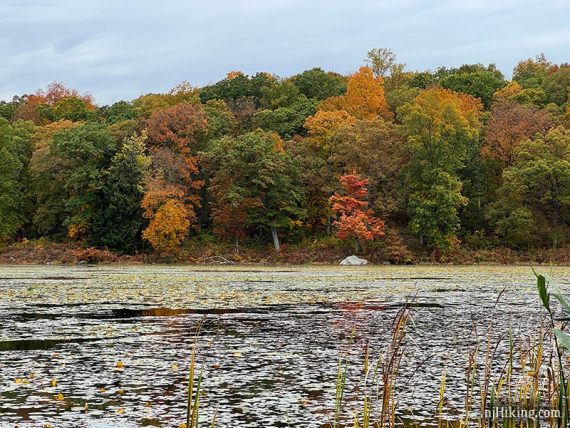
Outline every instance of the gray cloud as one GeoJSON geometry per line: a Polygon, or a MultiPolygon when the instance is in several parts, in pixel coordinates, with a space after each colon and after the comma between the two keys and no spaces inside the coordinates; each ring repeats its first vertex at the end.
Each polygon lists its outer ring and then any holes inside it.
{"type": "Polygon", "coordinates": [[[406,0],[354,1],[327,0],[221,0],[201,1],[101,0],[94,2],[63,0],[4,0],[0,5],[0,99],[10,99],[12,95],[32,92],[52,81],[61,81],[82,91],[90,91],[101,104],[135,97],[143,93],[164,91],[185,79],[198,86],[218,80],[231,70],[242,70],[246,72],[269,71],[285,76],[318,66],[344,73],[357,69],[369,48],[390,46],[411,69],[433,69],[440,65],[455,66],[469,62],[495,63],[507,76],[519,60],[544,52],[554,62],[568,61],[570,1],[566,0],[406,0]]]}

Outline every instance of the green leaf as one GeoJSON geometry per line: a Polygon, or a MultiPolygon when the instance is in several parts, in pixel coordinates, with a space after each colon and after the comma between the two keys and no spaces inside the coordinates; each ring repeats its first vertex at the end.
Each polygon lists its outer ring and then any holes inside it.
{"type": "Polygon", "coordinates": [[[554,293],[549,293],[556,299],[557,299],[562,307],[562,308],[566,314],[570,314],[570,306],[567,302],[562,294],[558,292],[554,293]]]}
{"type": "Polygon", "coordinates": [[[562,330],[554,328],[553,331],[558,340],[559,345],[566,349],[566,350],[570,350],[570,336],[562,330]]]}
{"type": "Polygon", "coordinates": [[[547,312],[551,312],[550,306],[549,303],[549,294],[547,290],[547,285],[548,283],[545,276],[541,274],[538,274],[533,270],[534,273],[537,278],[537,283],[538,291],[539,295],[544,307],[549,311],[547,312]]]}

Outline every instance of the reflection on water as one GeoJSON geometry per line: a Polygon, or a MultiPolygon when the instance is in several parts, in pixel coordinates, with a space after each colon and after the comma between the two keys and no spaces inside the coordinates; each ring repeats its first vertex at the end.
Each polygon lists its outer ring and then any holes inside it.
{"type": "MultiPolygon", "coordinates": [[[[55,427],[98,426],[176,426],[185,419],[185,392],[189,353],[197,325],[202,323],[198,363],[204,370],[202,408],[204,424],[215,413],[220,427],[326,427],[333,415],[338,352],[355,328],[356,340],[350,351],[349,379],[360,379],[364,346],[368,343],[372,356],[379,354],[391,332],[393,317],[406,301],[413,304],[397,398],[405,425],[438,426],[434,418],[442,369],[447,368],[448,409],[462,409],[467,348],[474,343],[474,326],[481,335],[491,322],[495,341],[505,337],[510,325],[516,335],[534,331],[540,320],[530,268],[400,267],[371,267],[351,269],[319,268],[279,270],[225,270],[151,266],[80,268],[48,267],[0,267],[0,362],[0,426],[36,427],[49,422],[55,427]],[[498,304],[497,296],[507,286],[498,304]]],[[[557,267],[551,276],[568,279],[570,269],[557,267]]],[[[348,398],[358,386],[349,382],[347,392],[348,398]]],[[[506,343],[496,348],[500,355],[506,343]]]]}
{"type": "Polygon", "coordinates": [[[68,339],[40,339],[18,340],[0,341],[0,351],[18,351],[41,350],[47,350],[61,344],[78,343],[83,343],[93,341],[102,340],[97,338],[72,338],[68,339]]]}

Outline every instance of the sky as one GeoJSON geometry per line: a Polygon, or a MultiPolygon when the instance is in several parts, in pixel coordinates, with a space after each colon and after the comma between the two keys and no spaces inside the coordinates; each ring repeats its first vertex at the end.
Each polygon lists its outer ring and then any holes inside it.
{"type": "Polygon", "coordinates": [[[32,93],[54,81],[93,95],[97,103],[102,105],[152,92],[164,92],[185,80],[198,87],[223,79],[228,71],[240,70],[248,74],[266,71],[285,77],[315,67],[347,74],[359,69],[370,48],[389,47],[410,70],[434,69],[443,65],[449,67],[469,63],[494,63],[508,78],[517,62],[543,52],[552,63],[570,62],[570,0],[231,0],[0,0],[0,99],[10,100],[14,94],[32,93]]]}

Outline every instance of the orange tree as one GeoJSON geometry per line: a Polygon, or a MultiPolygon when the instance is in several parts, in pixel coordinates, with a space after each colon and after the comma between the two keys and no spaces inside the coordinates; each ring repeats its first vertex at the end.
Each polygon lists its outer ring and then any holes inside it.
{"type": "Polygon", "coordinates": [[[332,210],[338,215],[338,219],[333,224],[337,231],[336,233],[339,238],[343,240],[353,240],[356,253],[364,242],[372,240],[378,237],[384,236],[384,221],[375,217],[367,202],[368,192],[366,187],[368,183],[368,179],[363,179],[357,173],[345,175],[340,177],[340,183],[344,191],[344,195],[334,194],[330,199],[332,206],[332,210]]]}
{"type": "Polygon", "coordinates": [[[152,158],[153,170],[152,177],[147,181],[145,194],[142,203],[145,218],[150,220],[148,227],[143,231],[143,236],[162,256],[171,255],[184,239],[190,226],[196,225],[196,209],[201,203],[196,191],[203,186],[203,181],[198,178],[197,152],[207,133],[208,127],[206,114],[201,106],[183,102],[172,107],[155,110],[146,122],[149,141],[149,150],[152,158]]]}
{"type": "Polygon", "coordinates": [[[370,119],[378,117],[382,117],[388,119],[392,117],[385,97],[383,77],[378,76],[374,76],[373,71],[368,67],[362,67],[348,79],[347,90],[345,95],[333,97],[329,98],[322,102],[319,108],[326,111],[344,110],[351,115],[359,119],[370,119]]]}

